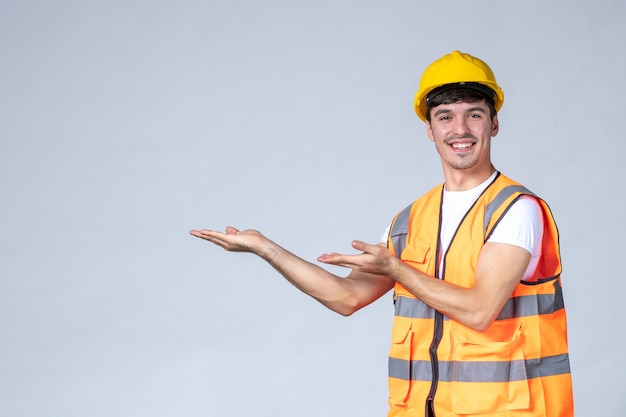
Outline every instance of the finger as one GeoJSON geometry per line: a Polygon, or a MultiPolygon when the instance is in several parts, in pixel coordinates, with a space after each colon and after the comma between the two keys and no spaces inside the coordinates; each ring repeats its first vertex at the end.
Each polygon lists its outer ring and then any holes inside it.
{"type": "Polygon", "coordinates": [[[194,236],[202,238],[203,236],[207,231],[208,230],[191,230],[189,233],[194,236]]]}
{"type": "Polygon", "coordinates": [[[190,233],[194,236],[203,238],[207,236],[212,236],[217,235],[222,233],[210,230],[204,229],[202,230],[191,230],[190,233]]]}
{"type": "Polygon", "coordinates": [[[209,230],[202,230],[198,231],[194,230],[189,232],[194,236],[211,242],[220,246],[224,247],[230,244],[228,237],[223,233],[215,231],[209,230]]]}
{"type": "Polygon", "coordinates": [[[368,244],[364,242],[356,240],[355,239],[352,243],[352,247],[355,249],[359,250],[366,253],[376,253],[379,249],[379,245],[374,245],[368,244]]]}
{"type": "Polygon", "coordinates": [[[340,254],[334,253],[330,253],[332,254],[321,254],[317,259],[318,261],[327,263],[329,261],[335,257],[339,255],[340,254]]]}
{"type": "Polygon", "coordinates": [[[359,266],[358,257],[362,255],[345,255],[334,253],[332,254],[324,254],[318,257],[318,261],[328,264],[345,267],[352,268],[359,266]]]}
{"type": "Polygon", "coordinates": [[[239,230],[237,228],[230,226],[229,226],[225,229],[227,234],[235,234],[239,233],[239,230]]]}

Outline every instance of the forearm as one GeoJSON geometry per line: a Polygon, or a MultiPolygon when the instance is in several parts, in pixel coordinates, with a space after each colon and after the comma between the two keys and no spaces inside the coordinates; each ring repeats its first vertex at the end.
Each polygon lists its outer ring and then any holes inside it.
{"type": "Polygon", "coordinates": [[[476,292],[475,288],[464,288],[427,275],[400,262],[400,266],[390,277],[396,281],[426,304],[450,318],[476,330],[484,329],[492,320],[492,313],[487,310],[486,306],[476,292]]]}
{"type": "Polygon", "coordinates": [[[350,315],[364,304],[359,301],[355,293],[350,289],[346,279],[333,274],[322,268],[297,256],[269,239],[265,239],[261,247],[254,252],[266,261],[289,282],[298,289],[317,300],[326,307],[342,315],[350,315]]]}
{"type": "Polygon", "coordinates": [[[392,286],[394,282],[399,283],[418,298],[433,308],[454,319],[472,327],[480,327],[484,319],[486,310],[479,300],[483,298],[475,295],[479,290],[472,288],[463,288],[429,276],[409,266],[393,255],[389,251],[384,245],[371,245],[358,241],[352,241],[353,248],[362,252],[361,254],[353,255],[331,254],[323,255],[318,259],[326,263],[350,268],[354,270],[382,277],[392,286]]]}
{"type": "MultiPolygon", "coordinates": [[[[348,266],[352,270],[347,278],[342,278],[333,274],[322,268],[298,257],[267,238],[256,230],[248,230],[240,231],[233,227],[228,226],[225,233],[206,229],[189,231],[192,235],[217,245],[228,251],[253,253],[264,259],[292,284],[305,293],[316,299],[330,309],[343,315],[348,315],[377,299],[392,288],[393,281],[379,274],[373,274],[356,271],[348,266]]],[[[320,255],[318,261],[323,259],[325,255],[320,255]]]]}
{"type": "Polygon", "coordinates": [[[507,244],[487,243],[482,250],[472,279],[474,284],[467,288],[434,278],[422,273],[395,259],[389,276],[401,284],[417,297],[441,313],[467,326],[480,331],[485,330],[495,319],[521,279],[530,259],[530,253],[519,247],[507,244]]]}

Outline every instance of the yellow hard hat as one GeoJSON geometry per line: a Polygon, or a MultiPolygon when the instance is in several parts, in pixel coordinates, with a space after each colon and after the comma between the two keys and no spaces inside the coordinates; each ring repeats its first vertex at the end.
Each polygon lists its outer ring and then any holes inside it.
{"type": "Polygon", "coordinates": [[[424,72],[420,81],[419,90],[415,95],[414,107],[417,114],[423,121],[427,121],[426,117],[428,100],[430,92],[442,92],[447,89],[457,87],[463,87],[472,88],[481,92],[492,98],[495,110],[499,111],[504,101],[504,94],[499,86],[491,69],[485,62],[468,54],[455,51],[450,54],[444,56],[430,64],[424,72]]]}

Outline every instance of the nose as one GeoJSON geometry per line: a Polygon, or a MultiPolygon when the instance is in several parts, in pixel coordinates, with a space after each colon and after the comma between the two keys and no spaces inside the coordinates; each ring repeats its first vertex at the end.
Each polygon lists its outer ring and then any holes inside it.
{"type": "Polygon", "coordinates": [[[464,117],[458,117],[454,119],[454,123],[453,130],[456,135],[460,135],[461,136],[465,135],[469,133],[469,126],[466,118],[464,117]]]}

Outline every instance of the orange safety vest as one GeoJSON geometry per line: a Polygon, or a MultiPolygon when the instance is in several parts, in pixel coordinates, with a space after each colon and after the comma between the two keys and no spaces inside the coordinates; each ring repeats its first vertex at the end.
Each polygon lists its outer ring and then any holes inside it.
{"type": "Polygon", "coordinates": [[[390,230],[388,244],[390,251],[408,265],[426,274],[463,287],[473,287],[477,261],[482,247],[501,218],[518,198],[527,194],[537,198],[543,212],[544,229],[541,258],[532,282],[520,282],[496,319],[485,332],[476,331],[445,316],[424,303],[396,282],[394,298],[395,313],[389,362],[390,409],[388,417],[427,416],[430,408],[436,417],[466,416],[512,417],[516,416],[573,417],[573,400],[567,341],[566,318],[560,281],[561,265],[557,228],[548,205],[521,185],[499,173],[468,211],[457,229],[446,253],[440,253],[440,234],[443,185],[436,187],[397,215],[390,230]],[[441,270],[437,259],[443,259],[441,270]]]}

